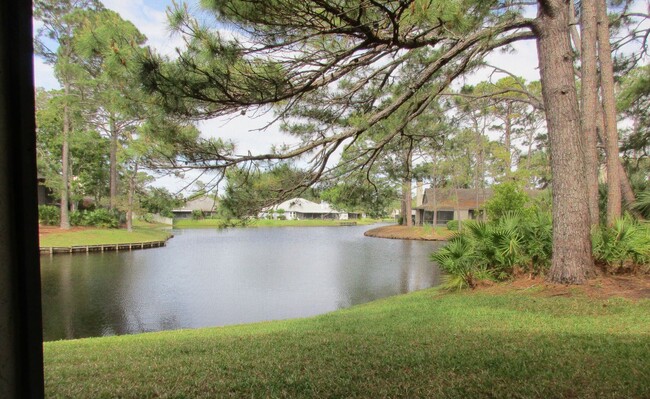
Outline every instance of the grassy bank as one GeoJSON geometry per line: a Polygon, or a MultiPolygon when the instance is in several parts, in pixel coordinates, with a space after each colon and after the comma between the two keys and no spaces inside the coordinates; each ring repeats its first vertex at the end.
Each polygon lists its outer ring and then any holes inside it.
{"type": "Polygon", "coordinates": [[[650,300],[592,299],[580,294],[579,289],[569,289],[565,295],[545,294],[534,287],[497,293],[473,292],[442,294],[434,289],[387,299],[313,318],[230,327],[156,333],[128,336],[45,343],[45,375],[47,397],[196,398],[231,397],[353,397],[376,398],[388,397],[475,398],[489,397],[562,398],[648,398],[650,392],[650,300]]]}
{"type": "Polygon", "coordinates": [[[135,243],[166,240],[170,235],[169,231],[163,229],[164,225],[152,224],[140,222],[134,227],[132,232],[122,229],[95,228],[73,229],[69,231],[59,230],[49,232],[41,235],[39,239],[41,247],[66,247],[82,245],[93,245],[108,244],[135,243]]]}
{"type": "MultiPolygon", "coordinates": [[[[339,226],[343,222],[356,222],[357,225],[367,225],[377,223],[377,220],[371,219],[364,219],[344,221],[340,220],[278,220],[256,219],[257,220],[252,220],[246,225],[249,227],[311,227],[334,226],[339,226]]],[[[219,228],[224,226],[225,222],[220,219],[210,219],[190,220],[178,220],[174,221],[174,228],[219,228]]]]}

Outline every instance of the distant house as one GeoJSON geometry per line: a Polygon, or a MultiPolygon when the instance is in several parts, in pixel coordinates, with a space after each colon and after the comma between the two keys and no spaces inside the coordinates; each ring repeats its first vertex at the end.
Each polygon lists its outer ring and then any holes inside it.
{"type": "Polygon", "coordinates": [[[460,220],[475,219],[481,214],[484,203],[494,195],[492,189],[464,189],[442,188],[430,188],[425,190],[422,200],[422,204],[415,207],[416,217],[416,224],[432,224],[434,219],[434,210],[437,214],[437,225],[443,225],[452,220],[460,220]]]}
{"type": "MultiPolygon", "coordinates": [[[[277,218],[280,214],[276,212],[280,209],[284,211],[283,215],[289,220],[322,219],[341,219],[341,213],[335,210],[328,204],[324,202],[319,204],[302,198],[294,198],[271,207],[264,210],[258,216],[262,218],[270,216],[277,218]]],[[[345,217],[349,219],[349,214],[345,213],[345,217]]]]}
{"type": "Polygon", "coordinates": [[[218,201],[214,198],[206,196],[200,196],[186,202],[186,204],[182,208],[171,210],[174,215],[174,219],[188,219],[192,218],[193,212],[200,211],[204,217],[208,217],[216,215],[217,209],[218,201]]]}

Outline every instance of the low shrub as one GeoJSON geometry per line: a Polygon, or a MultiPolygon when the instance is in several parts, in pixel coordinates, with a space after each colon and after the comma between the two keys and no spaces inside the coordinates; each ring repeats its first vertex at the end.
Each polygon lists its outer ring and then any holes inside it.
{"type": "Polygon", "coordinates": [[[532,213],[532,208],[529,206],[531,201],[529,197],[524,190],[520,183],[514,182],[506,182],[493,186],[494,194],[485,204],[485,209],[489,218],[492,220],[501,218],[507,214],[517,213],[522,214],[532,213]]]}
{"type": "Polygon", "coordinates": [[[592,245],[594,257],[597,263],[609,273],[636,272],[644,268],[646,272],[650,263],[650,226],[642,224],[628,215],[622,218],[617,220],[612,227],[602,226],[594,229],[592,233],[592,245]]]}
{"type": "MultiPolygon", "coordinates": [[[[442,270],[450,276],[447,284],[448,288],[459,288],[474,287],[477,281],[484,278],[498,280],[507,279],[519,273],[527,273],[537,275],[544,274],[550,266],[552,253],[552,218],[550,213],[537,209],[527,213],[506,212],[501,218],[487,222],[477,221],[468,221],[463,223],[463,231],[454,235],[446,246],[431,255],[431,259],[436,262],[442,270]]],[[[627,214],[610,227],[604,226],[596,227],[592,233],[592,245],[594,258],[597,264],[610,273],[650,272],[650,224],[639,222],[627,214]]]]}
{"type": "Polygon", "coordinates": [[[84,221],[84,211],[75,210],[70,212],[69,216],[70,224],[73,226],[84,226],[86,225],[84,221]]]}
{"type": "Polygon", "coordinates": [[[81,211],[77,210],[70,212],[70,224],[73,226],[87,226],[107,228],[118,228],[121,221],[121,215],[118,211],[113,211],[103,208],[98,208],[93,210],[87,210],[81,211]]]}
{"type": "Polygon", "coordinates": [[[459,225],[459,224],[458,220],[449,220],[446,225],[448,230],[453,231],[458,231],[459,225]]]}
{"type": "Polygon", "coordinates": [[[200,210],[192,210],[192,219],[195,220],[199,220],[204,219],[204,215],[202,211],[200,210]]]}
{"type": "Polygon", "coordinates": [[[58,225],[60,222],[60,208],[52,205],[39,205],[38,207],[39,223],[45,225],[58,225]]]}
{"type": "Polygon", "coordinates": [[[637,198],[635,202],[631,206],[632,209],[640,213],[644,218],[649,219],[650,217],[650,189],[646,189],[645,191],[642,191],[637,194],[637,198]]]}
{"type": "Polygon", "coordinates": [[[463,223],[463,231],[454,235],[447,245],[431,255],[432,260],[438,263],[441,269],[450,275],[451,279],[447,286],[451,288],[474,287],[477,280],[484,279],[504,280],[519,272],[534,274],[543,274],[550,264],[552,244],[552,220],[549,213],[537,210],[531,213],[506,212],[497,220],[485,221],[467,221],[463,223]]]}
{"type": "Polygon", "coordinates": [[[120,219],[119,213],[103,208],[99,208],[92,211],[83,212],[83,225],[88,226],[92,226],[110,228],[115,228],[119,227],[120,219]]]}

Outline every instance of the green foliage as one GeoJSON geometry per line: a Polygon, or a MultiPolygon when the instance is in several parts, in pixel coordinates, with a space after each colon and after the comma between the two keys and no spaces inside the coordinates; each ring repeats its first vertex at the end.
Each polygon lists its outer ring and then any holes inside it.
{"type": "Polygon", "coordinates": [[[82,226],[84,225],[83,218],[83,211],[76,210],[69,212],[69,221],[71,226],[82,226]]]}
{"type": "Polygon", "coordinates": [[[301,170],[287,163],[269,167],[265,170],[251,170],[247,168],[231,168],[226,174],[227,183],[220,207],[221,216],[225,219],[244,219],[256,216],[262,208],[274,205],[282,200],[296,196],[301,193],[304,186],[311,177],[310,173],[301,170]]]}
{"type": "Polygon", "coordinates": [[[507,182],[493,186],[494,194],[492,198],[485,203],[485,207],[488,217],[493,220],[496,220],[511,212],[520,213],[526,213],[528,208],[527,207],[530,201],[529,197],[521,187],[521,185],[515,182],[507,182]]]}
{"type": "Polygon", "coordinates": [[[363,211],[370,217],[375,218],[379,218],[386,215],[391,203],[398,196],[395,190],[386,180],[377,181],[375,185],[371,183],[364,178],[356,177],[346,179],[345,180],[322,191],[320,198],[329,203],[336,209],[350,211],[363,211]]]}
{"type": "Polygon", "coordinates": [[[90,226],[108,228],[118,228],[120,224],[120,220],[121,216],[118,212],[109,210],[104,208],[98,208],[94,210],[87,210],[81,211],[77,210],[70,213],[70,224],[74,226],[90,226]]]}
{"type": "Polygon", "coordinates": [[[204,216],[203,211],[199,210],[192,210],[192,219],[195,220],[199,220],[204,219],[204,216]]]}
{"type": "Polygon", "coordinates": [[[163,216],[172,218],[173,216],[172,210],[183,205],[183,199],[178,195],[174,195],[164,188],[154,187],[149,187],[140,198],[140,205],[143,210],[150,213],[159,214],[163,216]]]}
{"type": "Polygon", "coordinates": [[[647,189],[639,193],[638,193],[636,201],[630,207],[635,210],[641,214],[645,219],[650,219],[650,189],[647,189]]]}
{"type": "Polygon", "coordinates": [[[60,211],[59,207],[54,206],[50,205],[39,205],[38,207],[39,223],[45,225],[58,225],[60,221],[60,211]]]}
{"type": "Polygon", "coordinates": [[[615,222],[612,227],[602,226],[595,228],[592,234],[592,244],[594,256],[597,262],[606,268],[611,273],[637,271],[641,268],[647,269],[650,264],[650,226],[637,221],[630,216],[626,215],[615,222]]]}
{"type": "Polygon", "coordinates": [[[476,282],[476,278],[477,274],[485,274],[486,271],[484,267],[478,265],[474,248],[474,244],[469,236],[464,234],[458,234],[452,238],[445,247],[431,255],[431,259],[437,263],[442,270],[452,277],[447,281],[446,286],[450,288],[454,288],[458,289],[474,287],[476,282]]]}
{"type": "Polygon", "coordinates": [[[459,221],[457,220],[449,220],[446,225],[448,230],[453,231],[458,231],[459,225],[459,221]]]}
{"type": "Polygon", "coordinates": [[[542,274],[550,264],[552,244],[552,219],[549,213],[536,209],[525,214],[512,212],[507,212],[498,219],[487,221],[467,221],[463,223],[463,231],[455,235],[446,246],[431,255],[432,259],[438,263],[442,270],[450,275],[452,284],[455,288],[474,287],[477,279],[487,278],[491,279],[504,280],[519,272],[542,274]]]}

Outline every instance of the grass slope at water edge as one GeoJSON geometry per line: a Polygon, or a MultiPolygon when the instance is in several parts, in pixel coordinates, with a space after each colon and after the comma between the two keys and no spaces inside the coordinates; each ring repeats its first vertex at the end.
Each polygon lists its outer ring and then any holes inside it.
{"type": "Polygon", "coordinates": [[[42,247],[65,247],[89,245],[101,245],[137,243],[156,241],[164,241],[171,236],[170,230],[162,229],[160,225],[147,225],[141,224],[134,227],[132,233],[124,229],[93,228],[73,229],[69,231],[58,230],[39,235],[39,245],[42,247]]]}
{"type": "Polygon", "coordinates": [[[46,393],[48,397],[141,398],[286,397],[297,398],[508,398],[649,398],[650,392],[650,300],[596,299],[587,297],[574,290],[570,296],[544,295],[536,288],[498,293],[482,292],[445,293],[432,289],[386,299],[312,318],[227,327],[44,343],[46,393]]]}

